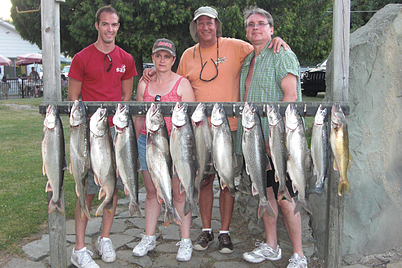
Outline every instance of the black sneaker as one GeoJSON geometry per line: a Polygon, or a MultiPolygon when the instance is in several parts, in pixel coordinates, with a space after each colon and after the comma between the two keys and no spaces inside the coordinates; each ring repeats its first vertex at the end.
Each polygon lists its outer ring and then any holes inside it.
{"type": "Polygon", "coordinates": [[[203,231],[197,238],[194,244],[193,248],[198,251],[205,250],[208,248],[209,243],[213,241],[214,239],[214,237],[213,232],[205,231],[203,231]]]}
{"type": "Polygon", "coordinates": [[[220,253],[223,253],[228,254],[233,252],[234,246],[232,242],[231,241],[230,235],[226,233],[225,233],[218,235],[218,241],[219,239],[218,245],[220,253]]]}

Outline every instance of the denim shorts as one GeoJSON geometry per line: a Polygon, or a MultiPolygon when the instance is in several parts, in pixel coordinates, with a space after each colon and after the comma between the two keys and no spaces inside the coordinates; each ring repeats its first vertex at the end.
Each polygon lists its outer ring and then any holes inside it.
{"type": "MultiPolygon", "coordinates": [[[[96,185],[94,178],[94,174],[91,166],[90,169],[88,171],[88,177],[87,190],[87,194],[95,194],[99,192],[100,190],[100,186],[96,185]]],[[[117,180],[116,188],[119,189],[123,190],[124,188],[124,186],[122,182],[120,177],[118,177],[117,180]]],[[[113,141],[115,134],[115,128],[113,127],[110,128],[112,139],[113,141]]]]}
{"type": "Polygon", "coordinates": [[[146,135],[142,134],[141,133],[137,141],[138,148],[138,152],[140,163],[140,170],[148,170],[146,159],[146,135]]]}

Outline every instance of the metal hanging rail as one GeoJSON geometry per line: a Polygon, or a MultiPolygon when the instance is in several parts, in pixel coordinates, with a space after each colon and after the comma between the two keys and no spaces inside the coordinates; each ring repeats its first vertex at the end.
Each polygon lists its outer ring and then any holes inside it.
{"type": "MultiPolygon", "coordinates": [[[[328,108],[329,111],[334,103],[335,102],[257,102],[255,103],[258,108],[260,117],[266,117],[267,105],[278,105],[281,114],[284,115],[286,108],[290,103],[294,103],[302,116],[315,116],[317,110],[320,104],[324,108],[328,108]]],[[[127,104],[130,108],[130,113],[134,116],[145,116],[152,102],[143,102],[131,101],[129,102],[84,102],[85,107],[86,105],[88,115],[94,114],[99,107],[106,108],[109,115],[114,115],[118,103],[123,105],[127,104]]],[[[46,114],[46,107],[51,104],[57,107],[59,114],[69,115],[73,104],[71,101],[65,101],[61,102],[56,102],[42,103],[39,108],[39,114],[46,114]]],[[[238,117],[241,115],[245,102],[220,102],[225,110],[227,117],[238,117]]],[[[176,102],[157,102],[160,104],[162,112],[165,116],[171,116],[176,102]]],[[[199,102],[187,102],[188,106],[188,113],[192,114],[199,102]]],[[[205,102],[207,115],[210,116],[215,102],[205,102]]],[[[340,104],[345,115],[349,115],[349,107],[348,103],[336,102],[340,104]]]]}

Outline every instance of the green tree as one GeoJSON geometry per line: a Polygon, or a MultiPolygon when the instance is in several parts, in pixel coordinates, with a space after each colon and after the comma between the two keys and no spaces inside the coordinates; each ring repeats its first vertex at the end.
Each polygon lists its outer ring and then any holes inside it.
{"type": "Polygon", "coordinates": [[[12,5],[11,14],[12,22],[18,32],[23,39],[29,41],[30,43],[38,45],[41,49],[41,11],[31,12],[25,12],[32,10],[37,10],[40,5],[40,0],[11,0],[12,5]],[[23,13],[17,13],[16,6],[18,10],[23,13]]]}

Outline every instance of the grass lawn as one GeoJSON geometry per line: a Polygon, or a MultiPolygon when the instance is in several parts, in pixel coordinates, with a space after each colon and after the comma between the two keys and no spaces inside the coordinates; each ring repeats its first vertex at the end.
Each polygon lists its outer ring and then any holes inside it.
{"type": "MultiPolygon", "coordinates": [[[[20,244],[24,238],[41,231],[42,226],[47,226],[48,215],[47,210],[47,196],[45,192],[46,178],[42,173],[41,145],[44,115],[39,114],[39,108],[42,98],[30,98],[26,99],[6,100],[0,101],[0,212],[1,217],[0,232],[0,254],[21,254],[20,244]],[[21,105],[32,105],[35,109],[16,109],[9,106],[10,104],[21,105]]],[[[74,211],[77,198],[75,192],[75,183],[71,174],[66,170],[65,175],[65,200],[66,218],[71,220],[74,216],[74,211]]],[[[70,132],[68,116],[62,115],[64,129],[66,152],[66,156],[69,164],[69,142],[70,132]]],[[[322,101],[323,95],[316,97],[304,97],[303,101],[322,101]]],[[[307,129],[312,126],[313,118],[306,118],[306,125],[307,129]]],[[[95,197],[93,206],[101,203],[95,197]]]]}

